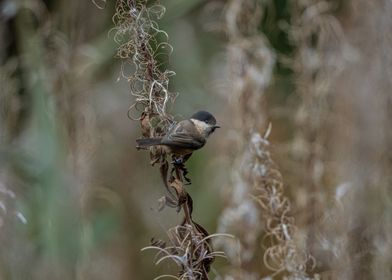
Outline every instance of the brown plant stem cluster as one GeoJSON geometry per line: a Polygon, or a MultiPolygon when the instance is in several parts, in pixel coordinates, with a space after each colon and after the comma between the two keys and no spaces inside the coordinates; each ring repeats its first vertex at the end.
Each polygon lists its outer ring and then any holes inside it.
{"type": "Polygon", "coordinates": [[[261,207],[262,216],[265,223],[265,233],[263,239],[263,244],[265,247],[263,262],[266,267],[274,272],[270,277],[280,273],[284,274],[286,279],[310,279],[307,274],[307,269],[312,269],[315,264],[315,260],[303,249],[300,242],[296,238],[296,229],[294,219],[290,213],[290,203],[288,199],[284,194],[284,186],[282,176],[280,172],[272,160],[268,151],[269,143],[267,139],[269,130],[263,138],[259,133],[252,134],[249,149],[249,154],[253,155],[249,163],[249,173],[250,183],[253,187],[252,195],[257,201],[261,207]]]}
{"type": "Polygon", "coordinates": [[[335,51],[339,51],[346,41],[350,43],[351,48],[343,52],[344,67],[334,79],[332,92],[333,106],[330,113],[330,118],[333,122],[333,133],[330,137],[328,168],[334,171],[331,184],[334,189],[335,207],[326,211],[328,219],[320,227],[323,231],[320,238],[324,251],[324,264],[331,268],[333,279],[390,279],[392,274],[391,265],[391,235],[385,233],[391,231],[390,215],[391,209],[390,153],[391,147],[390,134],[391,66],[391,56],[387,50],[391,48],[392,42],[390,36],[383,36],[391,27],[392,4],[386,1],[345,1],[340,13],[335,13],[346,40],[334,46],[335,51]],[[377,25],[377,32],[372,31],[377,25]]]}
{"type": "MultiPolygon", "coordinates": [[[[118,0],[116,4],[116,10],[113,20],[115,24],[115,40],[119,45],[117,56],[122,59],[122,74],[129,82],[132,94],[135,98],[135,102],[129,109],[130,118],[140,120],[142,137],[155,137],[165,135],[170,127],[176,123],[167,111],[169,103],[173,103],[176,95],[169,91],[169,78],[175,73],[166,69],[167,60],[172,48],[168,42],[168,35],[160,29],[156,21],[163,16],[165,9],[158,1],[136,0],[118,0]],[[130,67],[132,72],[127,72],[130,67]]],[[[179,266],[180,270],[177,276],[171,276],[180,279],[208,279],[208,273],[215,256],[223,255],[218,252],[214,252],[211,246],[209,234],[203,227],[192,219],[193,205],[192,199],[185,188],[185,183],[187,171],[185,165],[174,164],[170,165],[167,158],[166,150],[160,147],[150,147],[151,165],[159,164],[161,177],[168,194],[160,200],[162,204],[161,211],[164,205],[177,208],[178,212],[183,211],[184,218],[181,224],[169,230],[168,234],[170,243],[152,240],[152,246],[144,248],[158,250],[158,259],[157,264],[166,259],[171,259],[179,266]]]]}
{"type": "Polygon", "coordinates": [[[386,264],[391,258],[390,249],[391,239],[384,233],[390,231],[390,188],[385,187],[390,183],[390,177],[385,170],[390,170],[390,163],[388,153],[390,146],[389,128],[390,110],[390,81],[391,57],[386,50],[390,48],[392,42],[390,37],[381,35],[391,28],[392,5],[384,1],[365,1],[306,0],[294,2],[292,6],[292,20],[289,34],[291,42],[297,47],[292,66],[295,74],[296,91],[302,100],[296,115],[297,128],[292,152],[297,161],[297,178],[301,178],[300,187],[295,189],[297,196],[308,213],[300,224],[301,231],[307,231],[309,249],[317,259],[322,276],[338,279],[391,279],[391,266],[386,264]],[[371,31],[377,25],[377,32],[371,31]]]}
{"type": "Polygon", "coordinates": [[[339,20],[333,15],[339,1],[311,0],[313,1],[294,1],[291,8],[292,20],[288,33],[291,43],[297,47],[294,58],[289,64],[295,75],[296,92],[300,99],[300,103],[296,111],[294,120],[297,127],[291,147],[291,152],[297,167],[295,172],[296,178],[300,178],[296,189],[299,207],[306,208],[308,215],[304,215],[303,220],[297,221],[301,224],[309,225],[308,246],[313,252],[316,247],[315,233],[318,227],[317,222],[323,213],[323,209],[327,206],[327,199],[328,195],[327,180],[330,171],[327,162],[328,137],[333,120],[331,110],[334,84],[348,61],[355,59],[355,54],[346,39],[339,20]]]}
{"type": "Polygon", "coordinates": [[[264,247],[263,260],[264,268],[269,278],[278,275],[287,279],[308,279],[307,269],[314,267],[314,261],[296,238],[294,220],[289,214],[290,206],[288,198],[283,193],[283,184],[280,172],[275,166],[269,155],[268,148],[267,132],[265,137],[260,136],[259,132],[266,128],[265,97],[266,91],[271,82],[275,59],[275,55],[269,45],[268,41],[259,29],[266,3],[259,1],[244,0],[240,1],[229,1],[225,7],[225,24],[224,29],[228,37],[228,50],[230,73],[232,83],[231,92],[236,98],[232,108],[235,113],[236,127],[236,145],[231,145],[239,147],[234,160],[233,170],[237,170],[233,179],[233,186],[227,207],[223,211],[219,225],[220,231],[234,233],[238,239],[238,246],[229,241],[223,244],[230,257],[233,266],[226,278],[236,277],[242,279],[258,279],[257,272],[248,269],[254,267],[253,261],[257,256],[258,248],[263,229],[265,233],[262,238],[264,247]],[[261,206],[257,208],[255,201],[261,206]],[[234,252],[236,247],[238,251],[234,252]]]}
{"type": "Polygon", "coordinates": [[[231,240],[225,240],[221,242],[230,259],[232,266],[229,273],[224,276],[228,279],[235,277],[241,279],[258,279],[257,272],[249,269],[252,265],[258,251],[259,239],[262,229],[261,212],[251,195],[252,189],[246,170],[253,155],[248,152],[248,139],[254,133],[265,126],[265,115],[262,109],[264,105],[263,99],[266,89],[271,81],[273,67],[275,62],[275,56],[268,45],[267,39],[257,29],[263,15],[263,4],[259,1],[243,0],[241,1],[230,1],[223,7],[223,29],[228,36],[228,71],[231,82],[230,98],[233,102],[232,110],[235,116],[233,120],[234,128],[232,133],[236,136],[233,140],[232,147],[238,147],[233,155],[232,163],[233,184],[228,201],[219,221],[219,231],[231,233],[237,237],[237,244],[231,240]]]}

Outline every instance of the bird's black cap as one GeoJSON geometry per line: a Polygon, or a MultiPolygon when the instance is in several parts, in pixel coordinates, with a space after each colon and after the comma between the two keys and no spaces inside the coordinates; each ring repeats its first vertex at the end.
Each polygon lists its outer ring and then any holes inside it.
{"type": "Polygon", "coordinates": [[[196,119],[197,120],[202,121],[211,125],[216,125],[216,120],[214,116],[210,113],[206,111],[199,111],[197,112],[191,116],[192,119],[196,119]]]}

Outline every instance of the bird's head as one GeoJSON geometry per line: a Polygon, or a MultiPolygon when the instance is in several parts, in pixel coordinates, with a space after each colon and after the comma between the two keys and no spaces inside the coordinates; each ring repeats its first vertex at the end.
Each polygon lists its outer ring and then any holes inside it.
{"type": "Polygon", "coordinates": [[[214,132],[216,128],[220,128],[220,126],[216,124],[216,120],[214,116],[210,113],[206,111],[199,111],[194,114],[190,118],[200,132],[200,133],[206,137],[210,135],[214,132]]]}

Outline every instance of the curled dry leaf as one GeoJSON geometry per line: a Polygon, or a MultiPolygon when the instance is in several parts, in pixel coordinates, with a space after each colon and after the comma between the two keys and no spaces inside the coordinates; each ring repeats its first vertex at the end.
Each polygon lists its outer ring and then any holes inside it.
{"type": "Polygon", "coordinates": [[[178,202],[178,206],[181,207],[187,200],[188,193],[186,191],[183,184],[180,180],[176,178],[172,178],[172,181],[171,181],[169,186],[173,189],[175,190],[177,197],[178,202]]]}

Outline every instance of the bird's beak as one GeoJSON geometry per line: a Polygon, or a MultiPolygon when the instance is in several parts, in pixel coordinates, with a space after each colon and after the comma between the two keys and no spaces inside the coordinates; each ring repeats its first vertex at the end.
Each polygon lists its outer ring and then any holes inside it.
{"type": "Polygon", "coordinates": [[[214,128],[220,128],[220,126],[218,125],[214,125],[214,128]]]}

